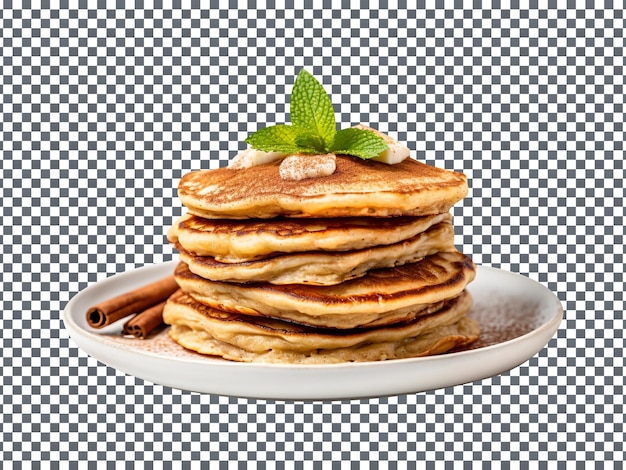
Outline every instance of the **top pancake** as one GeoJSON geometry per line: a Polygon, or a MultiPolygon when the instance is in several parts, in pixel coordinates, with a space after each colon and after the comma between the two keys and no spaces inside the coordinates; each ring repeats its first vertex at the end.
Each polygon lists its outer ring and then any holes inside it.
{"type": "Polygon", "coordinates": [[[467,179],[464,174],[433,167],[409,158],[400,163],[392,165],[348,156],[336,156],[336,170],[332,175],[298,181],[286,181],[279,176],[279,161],[238,170],[225,168],[195,171],[185,174],[179,183],[178,192],[179,198],[191,214],[207,218],[267,218],[279,216],[300,217],[344,217],[365,216],[382,217],[408,215],[427,215],[445,213],[468,193],[467,179]]]}

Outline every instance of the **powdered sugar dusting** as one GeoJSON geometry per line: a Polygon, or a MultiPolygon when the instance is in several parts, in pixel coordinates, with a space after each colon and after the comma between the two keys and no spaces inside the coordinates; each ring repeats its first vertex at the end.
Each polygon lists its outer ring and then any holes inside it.
{"type": "Polygon", "coordinates": [[[480,337],[476,342],[468,346],[467,349],[476,349],[508,341],[527,334],[540,327],[545,321],[538,304],[534,300],[527,298],[511,298],[510,294],[495,289],[486,295],[482,291],[480,296],[474,296],[474,302],[468,316],[478,321],[481,327],[480,337]]]}

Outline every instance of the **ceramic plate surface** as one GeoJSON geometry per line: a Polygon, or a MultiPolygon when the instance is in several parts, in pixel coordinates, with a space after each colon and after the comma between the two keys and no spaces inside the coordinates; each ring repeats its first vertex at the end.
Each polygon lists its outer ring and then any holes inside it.
{"type": "Polygon", "coordinates": [[[73,297],[64,310],[64,322],[76,344],[85,352],[108,366],[158,384],[196,392],[255,398],[297,400],[320,400],[360,398],[418,392],[467,383],[503,373],[527,361],[544,347],[556,332],[562,320],[563,311],[559,299],[544,286],[523,276],[493,268],[478,266],[476,279],[467,287],[475,301],[469,314],[481,324],[481,337],[470,349],[431,357],[394,360],[381,362],[316,365],[261,364],[239,363],[204,356],[185,350],[170,339],[165,326],[145,340],[121,337],[122,320],[101,330],[92,329],[86,322],[85,313],[94,304],[173,273],[177,260],[168,263],[148,266],[113,276],[88,287],[73,297]]]}

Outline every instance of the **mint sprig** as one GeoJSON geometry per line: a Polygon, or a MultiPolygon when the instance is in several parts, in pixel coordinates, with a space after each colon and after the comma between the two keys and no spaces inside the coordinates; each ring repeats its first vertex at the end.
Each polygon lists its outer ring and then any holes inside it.
{"type": "Polygon", "coordinates": [[[282,124],[262,128],[249,136],[245,141],[255,149],[268,152],[296,153],[307,154],[328,153],[352,155],[365,159],[374,158],[389,147],[383,138],[368,130],[353,128],[349,128],[338,131],[333,107],[329,96],[325,91],[322,85],[306,70],[302,69],[295,80],[290,100],[290,112],[292,125],[282,124]]]}

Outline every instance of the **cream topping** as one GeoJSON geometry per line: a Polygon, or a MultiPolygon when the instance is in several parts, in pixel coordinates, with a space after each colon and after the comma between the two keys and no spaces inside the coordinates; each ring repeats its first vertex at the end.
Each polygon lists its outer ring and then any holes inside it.
{"type": "Polygon", "coordinates": [[[323,155],[292,155],[285,158],[281,163],[279,169],[280,176],[284,180],[288,180],[299,181],[305,179],[327,176],[333,174],[336,168],[336,158],[334,154],[325,154],[323,155]]]}

